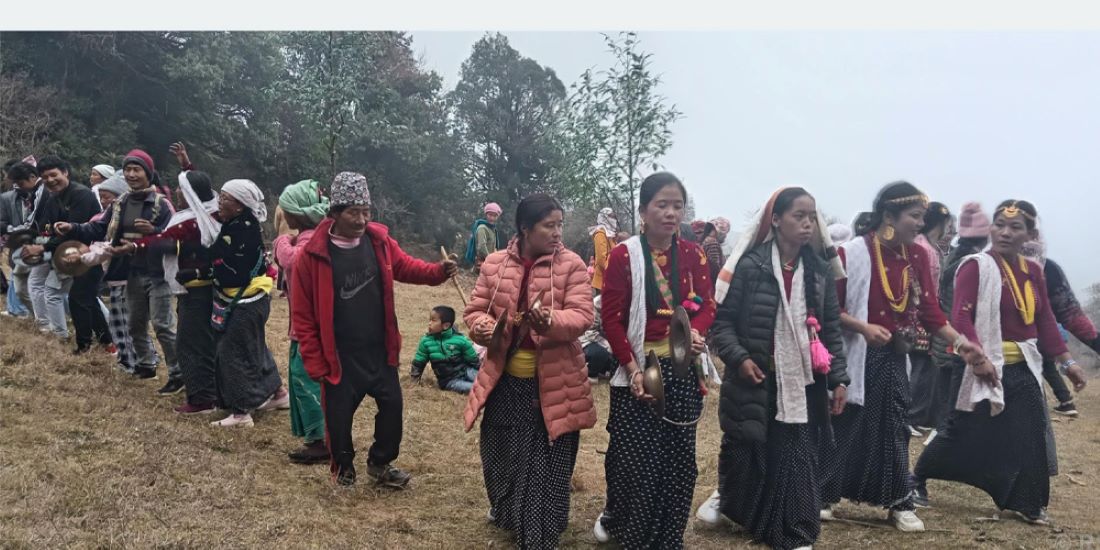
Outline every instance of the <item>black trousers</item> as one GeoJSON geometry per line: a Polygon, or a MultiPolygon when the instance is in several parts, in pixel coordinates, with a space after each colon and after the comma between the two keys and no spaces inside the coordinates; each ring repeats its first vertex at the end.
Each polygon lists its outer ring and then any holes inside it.
{"type": "Polygon", "coordinates": [[[217,397],[216,378],[216,349],[215,334],[211,324],[211,316],[213,300],[213,286],[187,288],[187,293],[177,297],[177,310],[178,324],[176,345],[180,370],[186,390],[187,403],[194,405],[202,405],[216,402],[217,397]]]}
{"type": "Polygon", "coordinates": [[[1054,361],[1050,360],[1044,360],[1043,365],[1043,377],[1050,386],[1053,392],[1060,404],[1072,401],[1073,397],[1063,377],[1059,371],[1054,361]]]}
{"type": "Polygon", "coordinates": [[[937,423],[934,412],[933,395],[937,370],[928,352],[915,352],[909,354],[911,369],[909,381],[910,397],[910,406],[908,412],[908,423],[912,426],[935,427],[937,423]]]}
{"type": "Polygon", "coordinates": [[[103,276],[103,269],[97,265],[80,277],[75,277],[68,296],[68,302],[71,316],[75,330],[77,348],[86,348],[92,345],[94,339],[98,340],[100,344],[108,345],[112,342],[110,333],[97,296],[100,282],[103,276]]]}
{"type": "Polygon", "coordinates": [[[386,364],[386,352],[383,344],[368,349],[351,352],[339,352],[342,374],[339,384],[324,383],[322,389],[322,399],[332,472],[336,473],[340,466],[347,466],[352,463],[355,453],[352,438],[352,425],[354,414],[365,396],[373,396],[378,408],[374,425],[374,441],[368,452],[368,465],[387,465],[398,457],[402,436],[403,424],[403,400],[397,368],[386,364]]]}

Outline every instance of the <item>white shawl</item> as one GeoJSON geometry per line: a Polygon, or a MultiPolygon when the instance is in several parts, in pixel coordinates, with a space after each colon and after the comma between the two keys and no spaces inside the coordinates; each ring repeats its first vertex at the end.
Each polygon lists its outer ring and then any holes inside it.
{"type": "MultiPolygon", "coordinates": [[[[194,191],[186,177],[187,171],[179,173],[178,181],[189,208],[175,212],[166,227],[166,229],[182,223],[191,219],[196,219],[204,244],[206,240],[206,233],[215,228],[209,223],[202,223],[205,221],[214,223],[217,227],[210,239],[211,244],[220,230],[220,225],[210,216],[218,210],[218,202],[216,197],[210,201],[202,202],[194,191]],[[196,204],[207,215],[203,216],[196,216],[196,204]]],[[[162,258],[162,266],[164,273],[164,278],[173,294],[177,295],[186,294],[186,288],[175,280],[179,270],[178,263],[178,254],[165,254],[162,258]]]]}
{"type": "MultiPolygon", "coordinates": [[[[1002,382],[1004,363],[1000,308],[1002,276],[995,259],[987,253],[979,253],[965,257],[960,264],[960,268],[970,261],[976,262],[979,270],[978,296],[975,313],[975,328],[980,344],[996,370],[998,380],[993,386],[978,378],[970,365],[966,366],[955,406],[958,410],[972,412],[976,404],[989,399],[991,417],[1000,414],[1005,407],[1004,390],[1002,382]]],[[[1042,357],[1038,349],[1036,338],[1017,343],[1039,385],[1043,389],[1042,370],[1042,357]]]]}
{"type": "MultiPolygon", "coordinates": [[[[631,270],[631,299],[627,330],[627,338],[630,343],[635,360],[640,368],[645,368],[645,359],[644,346],[647,317],[645,293],[645,277],[646,269],[641,240],[638,236],[633,236],[622,243],[627,247],[631,270]]],[[[628,387],[630,380],[625,365],[620,365],[611,379],[610,384],[617,387],[628,387]]]]}
{"type": "MultiPolygon", "coordinates": [[[[202,202],[186,177],[187,171],[180,173],[178,179],[179,185],[191,213],[195,218],[201,234],[201,242],[204,247],[209,247],[213,244],[221,230],[221,224],[211,216],[217,209],[217,198],[206,203],[202,202]],[[206,205],[213,201],[214,210],[206,210],[206,205]],[[197,215],[200,211],[204,215],[197,215]]],[[[172,221],[176,221],[175,216],[172,221]]]]}
{"type": "MultiPolygon", "coordinates": [[[[871,255],[865,239],[858,237],[842,245],[846,260],[845,270],[847,275],[846,286],[846,297],[844,307],[848,314],[862,322],[866,322],[868,318],[868,304],[871,276],[871,255]]],[[[846,394],[848,404],[864,405],[865,371],[867,344],[862,334],[845,330],[842,333],[844,351],[847,359],[847,371],[851,380],[846,394]]]]}
{"type": "MultiPolygon", "coordinates": [[[[630,262],[631,282],[631,300],[627,330],[627,338],[631,346],[635,361],[640,368],[644,369],[646,358],[644,350],[647,315],[645,289],[645,273],[651,267],[645,265],[641,239],[636,235],[623,242],[627,249],[630,262]]],[[[720,384],[721,380],[716,368],[706,352],[697,359],[702,362],[706,378],[713,383],[720,384]]],[[[625,365],[620,365],[609,383],[616,387],[629,387],[630,378],[625,365]]]]}
{"type": "Polygon", "coordinates": [[[772,271],[781,292],[781,299],[776,314],[774,336],[774,354],[777,389],[777,421],[790,424],[804,424],[808,422],[808,408],[805,387],[814,383],[808,329],[805,323],[807,312],[804,283],[804,265],[800,262],[794,273],[790,296],[786,292],[778,246],[773,244],[771,257],[772,271]]]}

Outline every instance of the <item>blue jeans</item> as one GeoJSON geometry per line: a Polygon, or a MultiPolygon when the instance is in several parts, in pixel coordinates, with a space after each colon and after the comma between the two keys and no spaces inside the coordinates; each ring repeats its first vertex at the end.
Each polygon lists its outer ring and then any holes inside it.
{"type": "Polygon", "coordinates": [[[20,296],[27,292],[27,279],[29,274],[18,275],[13,272],[10,281],[9,288],[6,299],[6,310],[11,316],[23,317],[29,315],[30,311],[23,303],[20,296]]]}
{"type": "Polygon", "coordinates": [[[449,380],[443,384],[443,389],[446,390],[464,394],[468,394],[471,390],[474,382],[478,374],[478,368],[470,367],[466,367],[463,374],[449,380]]]}

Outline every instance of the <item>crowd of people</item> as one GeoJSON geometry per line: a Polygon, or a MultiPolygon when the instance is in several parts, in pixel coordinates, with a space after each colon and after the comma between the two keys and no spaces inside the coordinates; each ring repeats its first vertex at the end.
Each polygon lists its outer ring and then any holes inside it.
{"type": "MultiPolygon", "coordinates": [[[[566,210],[555,196],[535,193],[521,200],[514,215],[516,235],[504,243],[498,224],[503,208],[490,202],[472,228],[464,260],[478,275],[462,315],[443,304],[431,310],[410,369],[417,384],[430,366],[439,389],[468,394],[462,420],[468,432],[480,421],[479,448],[490,522],[512,533],[520,548],[554,548],[569,521],[571,483],[582,432],[598,423],[592,386],[607,379],[610,392],[605,507],[593,523],[594,538],[630,549],[681,548],[697,480],[696,434],[709,384],[719,382],[718,413],[722,435],[716,489],[694,515],[706,525],[738,524],[756,541],[778,549],[811,548],[840,499],[882,507],[897,530],[924,531],[916,510],[932,504],[927,479],[973,485],[1028,523],[1046,524],[1051,476],[1057,474],[1057,456],[1042,381],[1048,381],[1058,400],[1054,413],[1078,414],[1064,376],[1080,392],[1087,380],[1066,346],[1067,332],[1099,352],[1100,340],[1057,263],[1046,257],[1037,208],[1025,200],[1006,199],[989,214],[977,203],[964,204],[958,216],[908,182],[890,183],[852,224],[826,224],[814,196],[800,187],[781,188],[760,208],[734,244],[728,219],[684,220],[689,191],[674,174],[660,171],[644,179],[639,190],[637,235],[623,230],[613,209],[601,209],[589,231],[594,253],[587,262],[561,242],[566,210]],[[920,435],[927,446],[911,470],[909,439],[920,435]],[[716,359],[726,367],[720,379],[712,367],[716,359]]],[[[75,345],[73,353],[110,353],[123,371],[141,379],[155,378],[162,362],[168,371],[160,395],[185,394],[179,415],[223,414],[214,427],[252,427],[257,410],[290,409],[291,431],[303,444],[287,455],[296,464],[327,464],[337,486],[357,483],[352,418],[367,395],[378,404],[365,472],[380,486],[407,488],[413,474],[396,466],[404,429],[395,283],[440,286],[459,272],[457,261],[426,262],[404,252],[385,226],[372,221],[370,188],[363,174],[342,171],[329,183],[308,179],[286,186],[278,197],[272,245],[263,238],[268,202],[255,182],[233,178],[218,187],[191,163],[184,144],[171,146],[180,168],[172,201],[150,155],[137,148],[122,157],[122,166],[96,165],[81,185],[64,160],[53,156],[8,162],[3,172],[12,189],[0,195],[0,225],[12,268],[5,315],[28,318],[40,332],[75,345]],[[290,352],[285,383],[265,339],[274,295],[288,298],[290,352]]]]}

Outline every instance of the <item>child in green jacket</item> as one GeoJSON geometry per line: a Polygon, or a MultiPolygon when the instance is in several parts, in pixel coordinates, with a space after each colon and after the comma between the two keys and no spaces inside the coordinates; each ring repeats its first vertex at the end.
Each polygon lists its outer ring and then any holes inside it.
{"type": "Polygon", "coordinates": [[[443,389],[465,394],[469,393],[478,374],[479,360],[471,341],[454,328],[455,310],[446,306],[437,306],[431,310],[428,327],[428,333],[422,337],[413,361],[411,373],[413,379],[419,381],[426,365],[430,362],[439,387],[443,389]]]}

